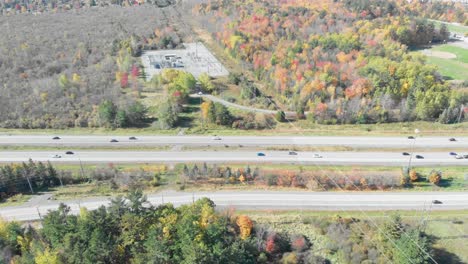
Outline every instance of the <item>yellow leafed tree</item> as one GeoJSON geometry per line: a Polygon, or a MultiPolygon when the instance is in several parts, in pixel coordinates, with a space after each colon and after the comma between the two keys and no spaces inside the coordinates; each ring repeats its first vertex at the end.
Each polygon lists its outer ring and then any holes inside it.
{"type": "Polygon", "coordinates": [[[206,120],[208,117],[208,115],[210,104],[209,102],[203,102],[201,105],[202,118],[206,120]]]}
{"type": "Polygon", "coordinates": [[[74,83],[78,83],[81,82],[81,76],[76,73],[75,72],[72,76],[72,80],[74,83]]]}
{"type": "Polygon", "coordinates": [[[58,264],[63,263],[59,260],[58,253],[56,252],[52,252],[48,249],[47,249],[43,252],[38,251],[36,254],[35,261],[36,264],[58,264]]]}
{"type": "Polygon", "coordinates": [[[239,227],[240,231],[240,236],[242,239],[246,239],[250,236],[253,225],[253,223],[249,217],[245,215],[242,215],[238,217],[236,222],[239,227]]]}

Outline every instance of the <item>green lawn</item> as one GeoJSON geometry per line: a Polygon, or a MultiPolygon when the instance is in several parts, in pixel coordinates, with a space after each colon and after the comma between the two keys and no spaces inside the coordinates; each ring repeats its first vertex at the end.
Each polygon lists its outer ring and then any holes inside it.
{"type": "MultiPolygon", "coordinates": [[[[454,54],[458,57],[454,60],[464,63],[468,63],[468,49],[464,49],[464,48],[452,45],[446,44],[442,45],[437,45],[432,47],[431,50],[448,52],[454,54]]],[[[468,73],[465,72],[465,75],[468,75],[468,73]]]]}
{"type": "Polygon", "coordinates": [[[427,57],[427,59],[428,63],[437,65],[439,69],[439,71],[444,77],[448,77],[449,79],[458,80],[464,80],[468,78],[468,64],[458,61],[455,59],[445,59],[433,57],[427,57]]]}
{"type": "Polygon", "coordinates": [[[448,44],[442,45],[435,45],[430,49],[434,51],[448,52],[457,56],[453,59],[447,59],[429,56],[427,56],[427,63],[437,65],[440,73],[445,77],[449,79],[456,80],[464,80],[468,79],[468,49],[466,49],[448,44]]]}
{"type": "MultiPolygon", "coordinates": [[[[468,33],[468,27],[466,26],[459,25],[455,25],[448,23],[444,23],[446,24],[449,31],[456,33],[464,33],[462,34],[468,33]]],[[[443,22],[435,20],[429,20],[431,21],[435,24],[438,29],[443,22]]]]}

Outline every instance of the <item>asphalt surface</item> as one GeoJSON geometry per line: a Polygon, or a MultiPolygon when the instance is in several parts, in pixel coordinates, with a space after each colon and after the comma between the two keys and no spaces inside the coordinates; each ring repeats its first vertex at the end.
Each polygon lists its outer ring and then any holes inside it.
{"type": "MultiPolygon", "coordinates": [[[[222,146],[226,145],[233,146],[256,146],[260,147],[271,146],[315,146],[319,147],[328,146],[336,146],[360,148],[410,148],[414,140],[404,137],[338,137],[318,136],[314,137],[272,136],[221,136],[220,140],[216,140],[212,137],[206,136],[138,136],[136,140],[130,140],[128,136],[59,136],[60,140],[52,140],[53,136],[45,136],[29,135],[15,136],[0,135],[0,146],[37,146],[60,147],[67,146],[74,147],[101,147],[106,146],[129,147],[181,145],[190,146],[222,146]],[[115,139],[119,142],[110,143],[111,139],[115,139]]],[[[455,142],[449,141],[449,136],[445,137],[418,137],[414,145],[415,148],[423,148],[427,149],[436,148],[468,148],[468,137],[457,137],[455,142]]]]}
{"type": "MultiPolygon", "coordinates": [[[[426,193],[406,192],[362,192],[356,193],[291,192],[257,191],[247,192],[247,191],[203,193],[184,193],[172,191],[149,195],[147,200],[155,206],[164,203],[171,203],[177,206],[190,203],[202,197],[207,197],[214,201],[218,208],[225,208],[232,207],[237,209],[252,210],[321,210],[344,211],[368,211],[405,210],[468,210],[468,193],[450,192],[430,192],[426,193]],[[433,204],[433,200],[438,200],[442,204],[433,204]]],[[[17,206],[0,208],[0,217],[9,220],[27,221],[40,219],[39,213],[42,217],[50,210],[58,209],[59,201],[49,200],[35,206],[17,206]]],[[[82,206],[92,210],[109,204],[109,198],[93,198],[85,200],[71,200],[63,202],[71,207],[71,212],[77,214],[82,206]]]]}
{"type": "MultiPolygon", "coordinates": [[[[26,152],[18,151],[12,151],[10,152],[0,152],[0,163],[19,162],[27,161],[31,159],[35,161],[49,161],[53,163],[164,163],[181,163],[188,162],[227,163],[231,162],[246,163],[274,163],[297,164],[336,165],[372,165],[395,166],[406,166],[409,161],[409,156],[405,156],[400,152],[296,152],[296,155],[291,155],[286,151],[266,151],[258,152],[232,151],[228,152],[214,151],[193,151],[181,152],[173,151],[159,152],[137,151],[86,151],[74,152],[74,155],[67,155],[62,151],[30,151],[26,152]],[[258,156],[262,152],[265,156],[258,156]],[[60,157],[53,157],[58,154],[60,157]],[[321,155],[317,158],[315,155],[321,155]]],[[[415,152],[412,161],[412,166],[442,165],[445,166],[468,166],[468,159],[458,159],[446,152],[437,152],[419,153],[415,152]],[[423,159],[417,159],[415,155],[422,155],[423,159]]],[[[467,152],[462,154],[468,154],[468,149],[467,152]]]]}

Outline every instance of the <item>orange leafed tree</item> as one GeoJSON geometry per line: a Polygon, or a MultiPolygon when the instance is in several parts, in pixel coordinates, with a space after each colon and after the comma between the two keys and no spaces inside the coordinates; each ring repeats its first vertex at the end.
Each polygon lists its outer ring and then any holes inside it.
{"type": "Polygon", "coordinates": [[[207,119],[208,117],[208,110],[210,106],[210,103],[208,102],[203,102],[201,105],[201,110],[203,119],[207,119]]]}
{"type": "Polygon", "coordinates": [[[249,217],[245,215],[242,215],[238,217],[236,222],[239,227],[240,231],[240,236],[242,239],[246,239],[250,236],[253,225],[253,223],[249,217]]]}

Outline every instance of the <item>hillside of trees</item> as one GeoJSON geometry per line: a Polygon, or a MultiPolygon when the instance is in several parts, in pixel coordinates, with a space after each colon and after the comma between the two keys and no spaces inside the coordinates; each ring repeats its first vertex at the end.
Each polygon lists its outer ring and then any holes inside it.
{"type": "Polygon", "coordinates": [[[129,7],[130,6],[138,6],[145,3],[161,7],[165,7],[174,4],[175,0],[119,0],[63,0],[60,1],[54,0],[32,1],[28,0],[0,0],[0,15],[5,15],[24,14],[28,13],[39,14],[46,12],[58,12],[72,10],[77,10],[85,8],[96,7],[121,6],[129,7]]]}
{"type": "Polygon", "coordinates": [[[459,115],[460,105],[468,101],[466,96],[453,90],[437,71],[437,67],[427,65],[423,56],[410,54],[407,50],[448,40],[449,32],[445,26],[438,28],[422,17],[448,12],[464,18],[466,14],[464,7],[453,12],[455,4],[424,4],[419,1],[382,1],[378,0],[360,1],[251,1],[242,4],[230,1],[213,0],[193,7],[194,13],[233,58],[248,64],[258,80],[266,86],[264,92],[270,95],[287,110],[296,111],[302,117],[306,111],[311,113],[307,116],[313,121],[323,123],[364,123],[421,120],[439,120],[445,123],[454,122],[459,115]]]}
{"type": "Polygon", "coordinates": [[[29,14],[10,16],[0,16],[0,84],[0,127],[13,128],[55,128],[78,127],[115,127],[142,126],[146,121],[146,110],[138,101],[143,84],[139,79],[145,76],[137,57],[143,49],[175,48],[181,45],[181,36],[168,26],[161,9],[151,5],[140,7],[125,8],[115,7],[88,9],[77,12],[46,13],[35,16],[29,14]]]}
{"type": "Polygon", "coordinates": [[[125,198],[119,197],[111,200],[110,206],[91,211],[82,208],[79,215],[70,214],[70,208],[62,204],[58,210],[50,212],[42,220],[42,228],[38,229],[13,222],[0,221],[0,263],[34,263],[38,264],[77,263],[176,263],[198,264],[221,263],[332,263],[328,258],[337,259],[333,263],[381,263],[388,261],[396,263],[428,263],[433,256],[432,243],[428,236],[418,229],[403,223],[400,217],[395,216],[379,224],[379,230],[373,226],[377,223],[351,218],[331,217],[327,220],[311,222],[328,242],[326,248],[315,248],[313,241],[316,237],[308,237],[301,234],[281,233],[268,226],[255,223],[246,215],[235,215],[229,210],[221,212],[215,210],[215,204],[205,197],[191,204],[175,208],[170,203],[156,207],[149,205],[141,191],[133,191],[125,198]]]}

